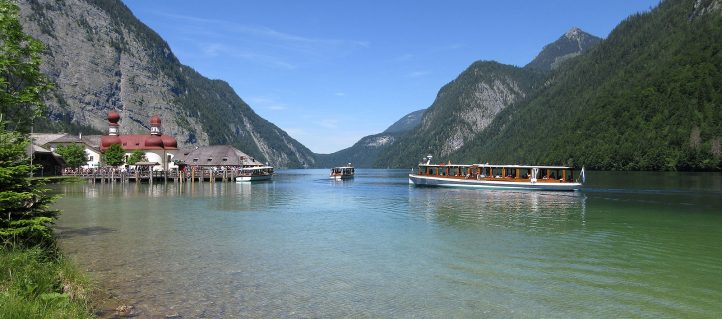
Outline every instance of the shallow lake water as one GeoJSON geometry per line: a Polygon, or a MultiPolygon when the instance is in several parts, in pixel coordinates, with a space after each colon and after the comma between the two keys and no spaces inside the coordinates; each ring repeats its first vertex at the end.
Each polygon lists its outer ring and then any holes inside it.
{"type": "Polygon", "coordinates": [[[55,207],[64,210],[56,226],[63,249],[112,294],[134,306],[140,318],[163,318],[176,313],[184,318],[468,318],[491,317],[515,318],[560,317],[722,317],[722,176],[718,173],[633,173],[588,172],[588,185],[583,191],[566,193],[409,187],[406,170],[358,170],[354,181],[329,181],[326,170],[279,170],[273,181],[253,183],[119,184],[59,184],[53,189],[64,196],[55,207]]]}

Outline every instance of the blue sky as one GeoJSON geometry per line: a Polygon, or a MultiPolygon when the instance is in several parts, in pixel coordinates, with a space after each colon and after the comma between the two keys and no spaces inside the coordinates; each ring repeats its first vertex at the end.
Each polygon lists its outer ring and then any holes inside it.
{"type": "Polygon", "coordinates": [[[418,1],[404,0],[382,1],[196,1],[171,1],[123,0],[138,18],[162,36],[182,63],[194,68],[206,77],[225,80],[261,116],[277,125],[314,152],[330,153],[350,146],[363,136],[378,133],[407,113],[430,106],[440,88],[451,81],[475,60],[491,60],[521,66],[531,61],[544,45],[553,42],[573,26],[604,38],[622,20],[633,13],[647,11],[657,5],[658,1],[641,0],[583,1],[418,1]]]}

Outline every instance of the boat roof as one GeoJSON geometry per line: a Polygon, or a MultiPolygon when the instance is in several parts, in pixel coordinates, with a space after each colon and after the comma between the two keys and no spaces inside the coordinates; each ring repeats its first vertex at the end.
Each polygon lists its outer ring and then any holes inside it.
{"type": "Polygon", "coordinates": [[[273,167],[271,166],[254,166],[252,167],[245,167],[240,169],[243,170],[251,170],[268,169],[273,169],[273,167]]]}
{"type": "Polygon", "coordinates": [[[341,167],[334,167],[331,169],[342,169],[353,168],[355,167],[349,166],[343,166],[341,167]]]}
{"type": "Polygon", "coordinates": [[[475,167],[498,168],[530,168],[551,169],[572,169],[572,167],[564,166],[535,165],[506,165],[484,164],[419,164],[419,166],[432,167],[470,167],[475,166],[475,167]]]}

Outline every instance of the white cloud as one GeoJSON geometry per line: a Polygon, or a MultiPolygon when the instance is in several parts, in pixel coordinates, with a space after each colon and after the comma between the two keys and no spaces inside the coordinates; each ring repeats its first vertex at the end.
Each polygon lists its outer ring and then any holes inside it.
{"type": "Polygon", "coordinates": [[[280,31],[264,26],[250,26],[222,20],[201,18],[190,16],[155,12],[155,14],[180,22],[185,33],[190,41],[202,45],[201,50],[206,56],[212,57],[223,54],[265,64],[271,66],[291,69],[295,68],[297,63],[288,62],[292,59],[303,61],[314,59],[320,61],[324,60],[331,56],[343,55],[360,48],[369,48],[370,42],[344,39],[309,37],[280,31]],[[210,40],[215,43],[202,44],[210,40]],[[226,44],[220,47],[219,42],[226,44]]]}

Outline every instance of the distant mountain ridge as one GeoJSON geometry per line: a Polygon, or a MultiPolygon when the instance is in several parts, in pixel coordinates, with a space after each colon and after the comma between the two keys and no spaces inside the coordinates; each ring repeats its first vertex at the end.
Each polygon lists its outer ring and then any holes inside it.
{"type": "Polygon", "coordinates": [[[21,10],[20,19],[25,31],[47,45],[41,68],[57,86],[46,100],[50,113],[47,120],[36,123],[36,131],[61,129],[70,131],[107,132],[106,113],[111,110],[117,110],[122,114],[121,133],[147,132],[150,115],[161,115],[165,132],[176,137],[181,145],[229,144],[258,159],[282,167],[301,167],[315,163],[315,155],[281,129],[257,115],[224,81],[207,79],[191,68],[180,63],[167,44],[160,36],[137,19],[123,3],[117,0],[20,0],[19,5],[21,10]]]}
{"type": "Polygon", "coordinates": [[[421,120],[427,109],[422,109],[408,114],[403,117],[394,123],[381,133],[363,137],[351,147],[329,154],[316,154],[316,167],[332,167],[348,163],[352,163],[356,167],[368,168],[374,166],[379,154],[393,145],[398,138],[405,133],[412,130],[421,124],[421,120]]]}
{"type": "Polygon", "coordinates": [[[573,28],[553,43],[546,46],[529,67],[521,68],[492,61],[477,61],[470,66],[455,79],[440,89],[434,102],[429,108],[410,113],[392,125],[382,133],[365,137],[351,147],[332,154],[319,155],[317,165],[329,164],[328,160],[341,161],[345,158],[360,160],[361,167],[404,167],[414,164],[422,155],[430,153],[441,157],[449,155],[461,149],[490,124],[499,113],[508,106],[524,99],[542,85],[547,73],[553,68],[552,63],[560,64],[598,44],[597,38],[577,28],[573,28]]]}
{"type": "Polygon", "coordinates": [[[413,112],[401,118],[382,133],[364,137],[351,147],[331,154],[320,154],[317,158],[317,166],[332,166],[334,162],[354,161],[360,167],[404,167],[414,164],[423,154],[433,154],[440,157],[447,156],[462,148],[478,134],[486,128],[503,109],[524,99],[542,85],[546,73],[553,69],[553,64],[558,65],[598,44],[600,39],[577,28],[573,28],[553,43],[545,46],[537,58],[524,68],[503,64],[493,61],[476,61],[455,79],[440,89],[435,101],[429,108],[413,112]]]}
{"type": "Polygon", "coordinates": [[[427,109],[420,109],[422,110],[415,111],[406,115],[390,126],[382,133],[396,133],[405,132],[415,128],[420,125],[423,117],[427,109]]]}
{"type": "Polygon", "coordinates": [[[544,71],[549,71],[556,68],[566,60],[579,55],[598,44],[602,39],[583,31],[577,27],[573,27],[563,35],[556,41],[545,46],[539,54],[529,63],[524,67],[544,71]]]}

